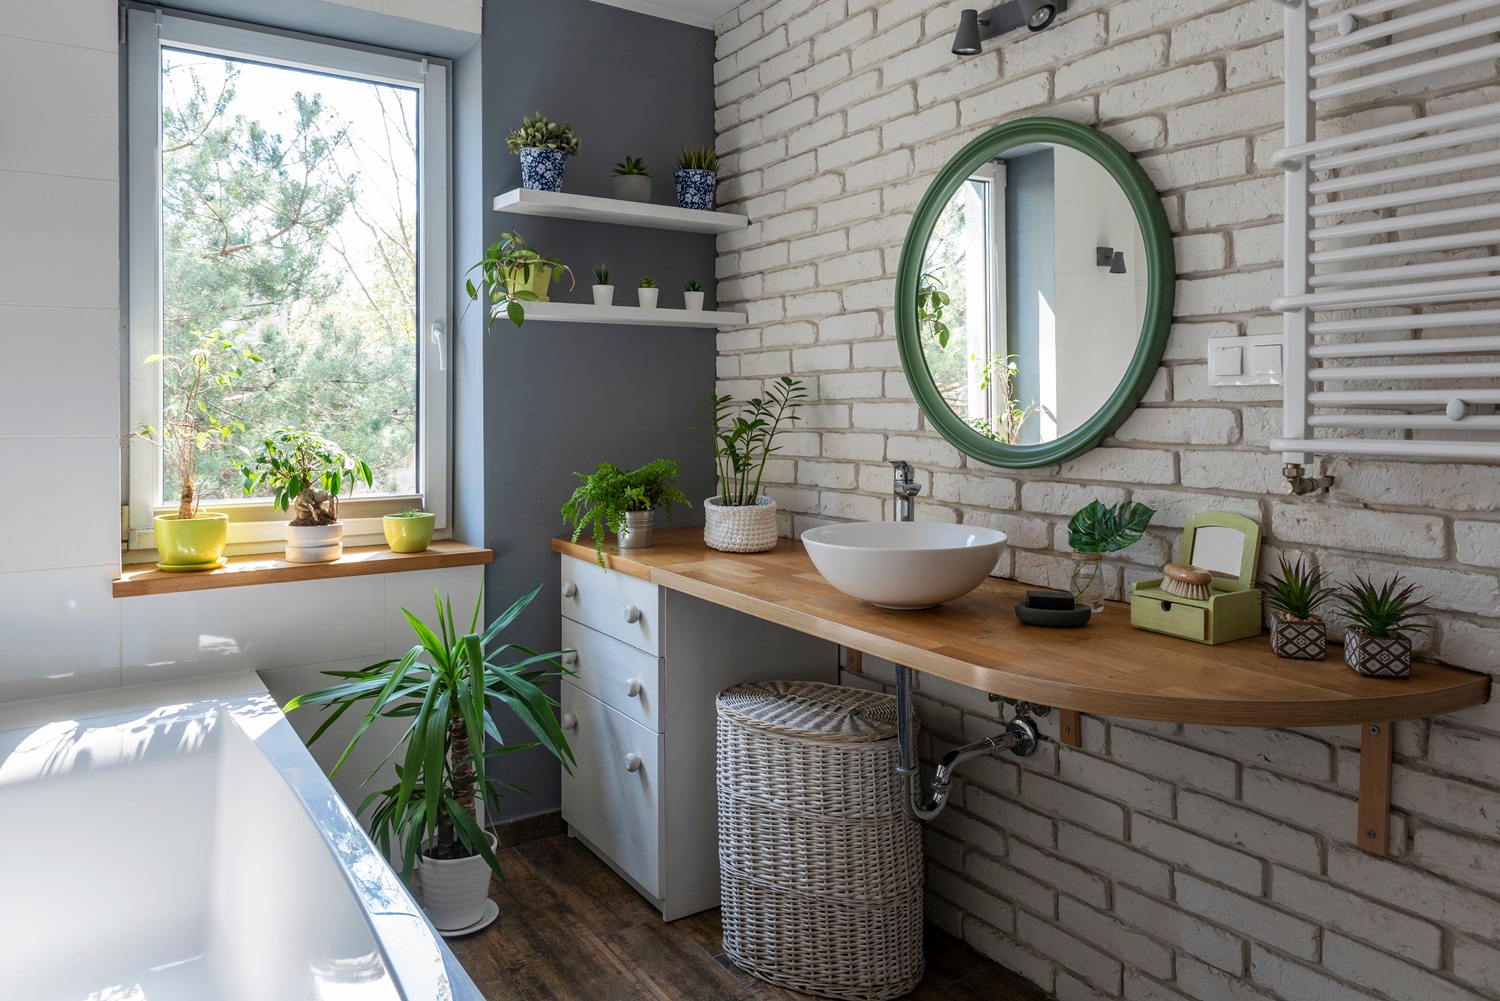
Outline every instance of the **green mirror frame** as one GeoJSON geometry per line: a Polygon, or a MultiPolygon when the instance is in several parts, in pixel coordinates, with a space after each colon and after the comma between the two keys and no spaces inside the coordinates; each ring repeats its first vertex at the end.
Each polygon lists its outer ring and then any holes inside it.
{"type": "Polygon", "coordinates": [[[991,465],[1009,468],[1030,468],[1058,463],[1090,450],[1117,428],[1136,408],[1159,368],[1172,321],[1175,298],[1176,271],[1172,234],[1157,190],[1131,154],[1112,139],[1090,127],[1059,119],[1033,116],[994,127],[965,146],[940,171],[918,205],[903,243],[897,280],[896,315],[899,352],[908,381],[922,413],[947,441],[969,456],[991,465]],[[1148,293],[1141,335],[1127,371],[1108,400],[1087,422],[1057,440],[1034,445],[1009,445],[996,442],[973,429],[948,406],[935,385],[922,350],[917,313],[917,290],[928,241],[939,217],[956,190],[978,167],[1009,150],[1040,142],[1075,148],[1102,165],[1121,186],[1141,227],[1148,265],[1148,293]]]}

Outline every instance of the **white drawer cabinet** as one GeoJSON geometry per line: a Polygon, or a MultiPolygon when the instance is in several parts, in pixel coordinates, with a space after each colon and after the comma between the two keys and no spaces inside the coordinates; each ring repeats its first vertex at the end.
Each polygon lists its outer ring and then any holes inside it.
{"type": "Polygon", "coordinates": [[[672,920],[719,905],[715,768],[716,694],[727,686],[751,680],[792,679],[837,683],[837,651],[834,645],[566,555],[561,558],[563,648],[577,653],[568,666],[577,674],[562,681],[563,718],[578,764],[562,778],[562,811],[570,830],[672,920]]]}

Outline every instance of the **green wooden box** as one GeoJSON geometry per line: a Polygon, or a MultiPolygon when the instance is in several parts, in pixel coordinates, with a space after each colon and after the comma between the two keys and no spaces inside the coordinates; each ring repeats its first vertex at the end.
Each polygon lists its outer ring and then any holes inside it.
{"type": "Polygon", "coordinates": [[[1140,582],[1133,587],[1130,602],[1132,626],[1212,645],[1255,636],[1262,631],[1261,593],[1255,586],[1261,539],[1261,527],[1246,517],[1222,512],[1204,512],[1187,519],[1177,560],[1212,572],[1212,595],[1206,600],[1185,599],[1162,590],[1162,579],[1140,582]]]}

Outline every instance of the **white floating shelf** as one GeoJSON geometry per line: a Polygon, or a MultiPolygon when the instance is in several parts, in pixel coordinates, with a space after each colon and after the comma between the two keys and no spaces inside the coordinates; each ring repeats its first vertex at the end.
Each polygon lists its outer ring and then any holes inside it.
{"type": "MultiPolygon", "coordinates": [[[[747,313],[732,311],[690,310],[660,307],[647,309],[634,306],[597,306],[589,304],[561,302],[530,302],[524,304],[525,322],[537,321],[666,327],[713,328],[741,325],[747,323],[747,313]]],[[[497,317],[496,323],[510,323],[503,315],[497,317]]]]}
{"type": "Polygon", "coordinates": [[[700,233],[720,233],[738,230],[748,226],[748,218],[733,213],[679,208],[675,206],[634,202],[617,199],[518,188],[496,196],[492,204],[495,211],[524,215],[583,220],[612,224],[700,233]]]}

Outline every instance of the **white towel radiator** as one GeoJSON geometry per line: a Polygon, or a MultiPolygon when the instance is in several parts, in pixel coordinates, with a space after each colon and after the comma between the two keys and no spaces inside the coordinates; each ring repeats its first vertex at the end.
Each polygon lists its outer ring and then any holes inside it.
{"type": "Polygon", "coordinates": [[[1286,7],[1286,144],[1272,159],[1285,173],[1285,294],[1271,304],[1285,316],[1284,434],[1269,445],[1284,454],[1290,490],[1306,493],[1319,487],[1302,469],[1315,453],[1483,461],[1500,459],[1500,200],[1500,103],[1493,88],[1500,49],[1500,0],[1276,0],[1286,7]],[[1477,89],[1488,66],[1489,92],[1477,89]]]}

